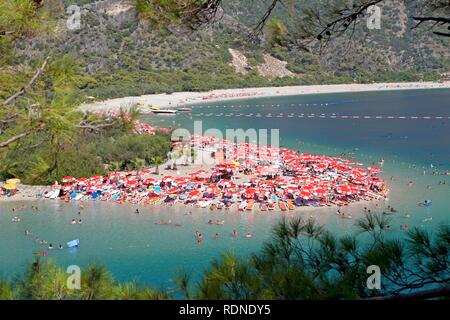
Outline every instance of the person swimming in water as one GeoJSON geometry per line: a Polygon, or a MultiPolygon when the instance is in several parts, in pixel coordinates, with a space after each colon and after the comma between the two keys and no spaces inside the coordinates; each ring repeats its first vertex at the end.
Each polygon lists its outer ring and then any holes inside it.
{"type": "Polygon", "coordinates": [[[50,243],[48,247],[49,250],[52,250],[53,249],[53,245],[50,243]]]}
{"type": "Polygon", "coordinates": [[[62,244],[59,244],[59,249],[62,250],[63,248],[62,244]]]}
{"type": "Polygon", "coordinates": [[[75,219],[72,219],[71,224],[76,224],[77,223],[75,219]]]}
{"type": "Polygon", "coordinates": [[[219,238],[219,234],[217,233],[215,233],[214,239],[217,240],[219,238]]]}
{"type": "Polygon", "coordinates": [[[252,234],[249,232],[247,232],[246,237],[247,238],[252,238],[252,234]]]}
{"type": "Polygon", "coordinates": [[[135,212],[137,214],[141,213],[140,212],[139,209],[136,209],[135,212]]]}
{"type": "Polygon", "coordinates": [[[238,235],[238,232],[234,229],[232,232],[232,236],[235,237],[239,236],[238,235]]]}
{"type": "Polygon", "coordinates": [[[83,223],[82,219],[79,219],[78,222],[78,224],[82,224],[83,223]]]}

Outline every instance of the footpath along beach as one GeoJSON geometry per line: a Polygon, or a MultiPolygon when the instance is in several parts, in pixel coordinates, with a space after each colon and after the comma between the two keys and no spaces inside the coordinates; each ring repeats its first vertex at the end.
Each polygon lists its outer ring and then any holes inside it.
{"type": "Polygon", "coordinates": [[[287,96],[316,94],[377,91],[404,90],[433,89],[441,89],[450,88],[450,81],[441,83],[437,82],[415,82],[356,84],[319,85],[303,86],[269,87],[215,90],[205,92],[177,92],[170,94],[158,94],[119,98],[84,104],[80,106],[81,111],[100,112],[105,112],[110,111],[117,112],[121,109],[126,109],[137,104],[149,105],[160,108],[173,108],[201,103],[225,101],[258,98],[278,97],[287,96]]]}

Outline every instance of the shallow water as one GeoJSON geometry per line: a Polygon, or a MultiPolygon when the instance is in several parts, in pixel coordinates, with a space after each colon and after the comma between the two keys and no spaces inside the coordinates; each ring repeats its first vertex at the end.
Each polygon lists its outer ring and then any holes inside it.
{"type": "MultiPolygon", "coordinates": [[[[214,116],[221,113],[262,114],[291,114],[385,116],[450,116],[450,90],[422,90],[370,93],[332,94],[247,100],[197,106],[192,115],[162,116],[150,118],[148,122],[163,125],[178,125],[191,129],[194,120],[203,119],[203,129],[210,128],[255,128],[280,129],[281,144],[301,151],[331,155],[350,154],[366,165],[385,159],[382,176],[388,181],[391,190],[388,203],[380,204],[383,208],[390,205],[399,211],[391,218],[393,236],[403,236],[400,225],[433,229],[440,224],[449,224],[448,211],[450,204],[450,176],[432,175],[431,164],[441,172],[450,168],[450,119],[353,119],[258,117],[214,116]],[[418,206],[417,202],[431,198],[433,205],[427,208],[418,206]],[[405,212],[412,214],[410,220],[403,217],[405,212]],[[433,217],[432,222],[422,222],[427,217],[433,217]],[[414,180],[414,186],[408,187],[408,180],[414,180]],[[198,116],[200,112],[214,115],[198,116]],[[445,181],[446,185],[438,185],[439,181],[445,181]]],[[[87,203],[82,215],[83,225],[70,225],[72,218],[78,219],[78,204],[47,200],[34,202],[40,209],[37,214],[28,209],[14,213],[11,207],[19,207],[21,203],[0,203],[0,274],[11,276],[24,269],[25,262],[33,260],[33,252],[39,249],[33,240],[36,236],[57,245],[76,238],[80,239],[81,245],[77,250],[49,250],[47,257],[53,258],[63,266],[74,264],[83,266],[91,262],[105,263],[117,279],[124,280],[138,279],[163,288],[174,288],[173,279],[178,270],[185,269],[198,277],[212,259],[227,251],[232,251],[239,255],[248,255],[259,250],[262,243],[270,237],[270,228],[280,219],[281,213],[244,214],[236,212],[217,211],[213,213],[206,209],[193,209],[182,206],[172,207],[141,207],[141,215],[135,215],[133,206],[96,202],[87,203]],[[193,235],[197,229],[204,235],[204,242],[197,245],[193,235]],[[206,223],[210,219],[226,221],[224,226],[211,226],[206,223]],[[154,224],[162,220],[170,219],[181,226],[154,224]],[[22,221],[15,225],[10,219],[17,214],[22,221]],[[230,232],[236,228],[241,236],[233,239],[230,232]],[[24,237],[24,229],[32,230],[33,236],[24,237]],[[254,237],[250,240],[242,236],[249,230],[254,237]],[[220,235],[218,240],[212,239],[217,231],[220,235]],[[193,215],[184,215],[191,210],[193,215]]],[[[306,217],[313,215],[329,229],[340,234],[354,231],[354,220],[340,219],[334,214],[335,209],[304,210],[294,214],[306,217]]],[[[366,203],[344,209],[356,218],[366,203]]],[[[372,211],[377,209],[371,204],[372,211]]]]}

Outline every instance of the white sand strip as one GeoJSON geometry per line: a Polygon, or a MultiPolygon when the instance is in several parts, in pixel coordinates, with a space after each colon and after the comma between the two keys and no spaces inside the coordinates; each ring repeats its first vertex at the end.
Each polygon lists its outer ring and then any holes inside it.
{"type": "Polygon", "coordinates": [[[85,104],[81,105],[80,109],[84,111],[100,112],[113,111],[119,111],[121,108],[126,109],[133,105],[138,103],[163,108],[172,108],[194,104],[246,99],[255,98],[273,97],[331,93],[360,92],[377,91],[400,90],[434,89],[445,88],[450,89],[450,81],[444,82],[411,82],[389,83],[355,84],[322,85],[300,86],[270,87],[235,89],[214,90],[207,92],[178,92],[170,94],[158,94],[119,98],[85,104]]]}

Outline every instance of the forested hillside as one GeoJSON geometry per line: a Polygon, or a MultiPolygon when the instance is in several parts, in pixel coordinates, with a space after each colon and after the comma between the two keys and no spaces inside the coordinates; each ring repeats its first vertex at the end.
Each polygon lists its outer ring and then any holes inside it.
{"type": "MultiPolygon", "coordinates": [[[[356,29],[352,37],[348,35],[329,42],[325,49],[320,47],[318,41],[308,43],[305,47],[293,46],[292,41],[303,31],[301,14],[305,1],[291,1],[289,6],[277,6],[262,33],[255,37],[252,31],[271,1],[265,0],[225,0],[220,13],[214,23],[206,25],[194,32],[178,27],[159,28],[139,18],[135,0],[76,1],[81,9],[81,28],[70,31],[65,24],[70,16],[65,10],[75,1],[48,0],[44,4],[59,20],[56,28],[50,32],[15,43],[14,53],[17,69],[12,72],[20,71],[22,66],[49,54],[57,56],[66,55],[81,68],[78,85],[84,96],[94,96],[101,99],[106,98],[153,93],[253,86],[388,81],[399,81],[437,79],[440,72],[448,71],[449,63],[448,38],[435,36],[424,29],[410,30],[414,23],[408,19],[413,9],[405,6],[403,1],[392,0],[382,5],[381,30],[368,30],[363,22],[356,29]],[[246,57],[245,72],[237,73],[229,49],[234,49],[246,57]],[[278,60],[286,62],[286,72],[272,74],[267,66],[278,60]],[[264,56],[277,59],[268,61],[264,56]]],[[[311,6],[318,1],[306,1],[311,6]]]]}

